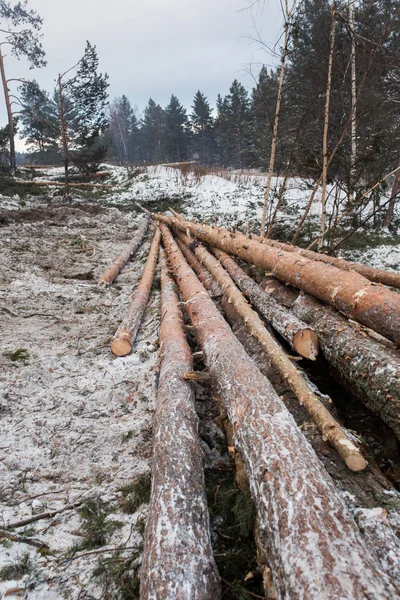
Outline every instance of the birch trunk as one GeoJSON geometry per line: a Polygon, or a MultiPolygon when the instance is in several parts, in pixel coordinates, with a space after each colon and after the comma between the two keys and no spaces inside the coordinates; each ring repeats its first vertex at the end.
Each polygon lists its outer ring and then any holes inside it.
{"type": "Polygon", "coordinates": [[[327,183],[328,161],[328,140],[329,120],[330,102],[332,79],[332,71],[335,40],[335,19],[336,15],[335,6],[335,0],[332,0],[331,9],[331,39],[328,66],[328,74],[325,106],[324,119],[323,148],[323,160],[322,181],[321,204],[321,214],[320,233],[319,250],[323,245],[325,229],[326,211],[326,191],[327,183]]]}
{"type": "Polygon", "coordinates": [[[212,551],[208,514],[204,488],[203,460],[198,433],[198,421],[192,384],[183,380],[183,375],[193,368],[192,354],[185,337],[175,284],[168,273],[163,256],[161,262],[161,316],[160,343],[161,367],[155,414],[152,480],[152,490],[148,517],[145,531],[140,596],[141,600],[207,600],[220,598],[219,579],[212,551]]]}
{"type": "Polygon", "coordinates": [[[120,325],[111,344],[111,350],[114,355],[119,356],[125,356],[131,352],[135,340],[146,308],[153,281],[157,263],[161,234],[158,227],[157,228],[144,269],[141,281],[132,300],[126,316],[120,325]]]}
{"type": "Polygon", "coordinates": [[[99,281],[99,285],[110,285],[116,278],[129,261],[131,257],[137,250],[141,244],[147,232],[149,224],[149,219],[146,215],[140,222],[134,237],[130,243],[126,245],[121,253],[113,262],[101,277],[99,281]]]}
{"type": "Polygon", "coordinates": [[[318,261],[313,261],[304,257],[300,258],[294,253],[284,252],[267,244],[252,240],[237,232],[235,234],[221,228],[215,228],[161,215],[155,215],[156,219],[218,247],[248,262],[272,272],[280,280],[304,291],[331,305],[346,315],[385,336],[400,345],[400,295],[381,286],[375,285],[354,271],[348,272],[318,261]]]}
{"type": "Polygon", "coordinates": [[[167,228],[163,227],[163,238],[169,261],[180,289],[188,313],[203,351],[206,363],[233,428],[235,446],[242,455],[249,478],[250,488],[257,507],[260,525],[260,538],[270,562],[278,598],[294,600],[331,600],[337,598],[394,600],[399,595],[361,540],[354,521],[350,518],[331,480],[271,385],[248,356],[217,309],[204,288],[186,262],[167,228]]]}

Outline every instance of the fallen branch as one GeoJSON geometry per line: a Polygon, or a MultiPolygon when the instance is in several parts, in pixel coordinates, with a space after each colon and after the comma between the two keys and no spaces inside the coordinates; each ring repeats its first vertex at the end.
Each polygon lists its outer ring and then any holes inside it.
{"type": "Polygon", "coordinates": [[[183,322],[175,285],[168,272],[162,252],[161,259],[161,298],[162,302],[160,339],[161,367],[155,413],[151,500],[145,532],[141,582],[141,599],[159,598],[175,600],[185,590],[184,597],[188,599],[208,600],[220,597],[218,575],[213,557],[204,485],[203,462],[198,433],[198,420],[193,389],[190,383],[183,381],[185,374],[193,368],[192,356],[183,329],[183,322]]]}
{"type": "Polygon", "coordinates": [[[0,537],[2,537],[18,543],[23,543],[39,548],[49,548],[48,544],[39,540],[36,540],[32,538],[27,537],[12,533],[4,529],[0,528],[0,537]]]}
{"type": "Polygon", "coordinates": [[[258,315],[254,312],[232,280],[230,276],[224,269],[218,260],[208,252],[205,248],[198,244],[194,247],[194,252],[199,260],[205,265],[221,287],[229,302],[233,304],[238,313],[251,333],[257,340],[282,377],[288,384],[298,399],[300,404],[304,406],[320,429],[325,440],[329,440],[350,469],[354,471],[364,470],[367,464],[360,451],[311,389],[299,369],[290,360],[278,343],[267,330],[258,315]]]}
{"type": "Polygon", "coordinates": [[[323,598],[351,598],[355,600],[365,600],[366,595],[383,600],[394,600],[397,593],[361,540],[353,520],[349,516],[330,478],[271,385],[248,356],[204,288],[186,262],[168,230],[163,226],[163,238],[170,263],[184,300],[186,310],[195,329],[198,341],[204,351],[205,361],[233,428],[235,446],[241,454],[249,479],[251,492],[257,508],[260,524],[260,538],[270,563],[278,596],[282,598],[316,600],[323,598]]]}
{"type": "Polygon", "coordinates": [[[351,318],[382,334],[396,343],[400,345],[400,295],[382,286],[376,285],[354,271],[348,272],[326,264],[277,249],[265,243],[250,239],[238,232],[232,233],[225,229],[211,227],[158,214],[153,216],[158,220],[218,247],[246,261],[272,272],[277,278],[298,288],[330,304],[351,318]]]}
{"type": "Polygon", "coordinates": [[[126,316],[120,325],[111,343],[111,350],[114,355],[119,356],[125,356],[131,352],[135,340],[145,311],[152,286],[156,268],[158,256],[161,235],[158,227],[157,229],[150,248],[149,253],[143,272],[142,278],[129,307],[126,316]]]}
{"type": "Polygon", "coordinates": [[[82,505],[86,501],[86,497],[85,499],[70,504],[63,507],[59,509],[38,514],[28,518],[12,523],[7,524],[6,527],[8,530],[22,527],[28,525],[32,523],[40,520],[53,518],[55,516],[60,513],[68,510],[72,510],[82,505]]]}
{"type": "Polygon", "coordinates": [[[99,285],[110,285],[129,261],[132,255],[134,254],[141,244],[146,234],[149,224],[149,218],[143,218],[140,222],[136,231],[135,235],[130,243],[126,245],[120,255],[114,260],[112,264],[101,277],[99,281],[99,285]]]}

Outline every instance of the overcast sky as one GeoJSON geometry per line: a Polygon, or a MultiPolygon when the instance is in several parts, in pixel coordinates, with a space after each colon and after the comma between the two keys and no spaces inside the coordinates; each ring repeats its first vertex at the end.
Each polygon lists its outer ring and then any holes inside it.
{"type": "MultiPolygon", "coordinates": [[[[279,0],[262,0],[250,11],[250,0],[69,0],[29,0],[29,6],[40,14],[44,20],[43,33],[43,45],[47,55],[47,67],[30,71],[24,58],[19,62],[11,57],[4,59],[8,78],[17,77],[36,78],[41,86],[49,91],[53,89],[57,74],[66,70],[77,62],[83,54],[86,40],[96,45],[100,63],[100,70],[110,75],[110,98],[124,94],[142,111],[150,96],[164,107],[173,92],[189,110],[194,94],[199,89],[207,95],[213,107],[218,93],[226,94],[234,78],[238,78],[246,87],[251,88],[252,79],[248,72],[251,63],[254,74],[258,72],[261,62],[270,65],[277,61],[248,38],[260,35],[266,43],[273,44],[280,35],[281,19],[279,0]]],[[[5,125],[6,117],[3,98],[0,98],[0,122],[5,125]]]]}

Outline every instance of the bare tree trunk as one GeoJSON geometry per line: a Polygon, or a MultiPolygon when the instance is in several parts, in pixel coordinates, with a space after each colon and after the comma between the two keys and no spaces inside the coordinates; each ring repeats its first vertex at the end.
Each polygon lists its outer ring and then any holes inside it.
{"type": "Polygon", "coordinates": [[[222,228],[216,228],[157,214],[156,219],[202,240],[212,244],[231,254],[235,255],[245,261],[272,272],[279,280],[290,284],[331,305],[353,319],[380,333],[400,346],[400,295],[382,286],[376,285],[353,271],[344,271],[333,266],[299,257],[294,253],[284,252],[265,243],[250,239],[238,232],[234,233],[222,228]]]}
{"type": "Polygon", "coordinates": [[[316,299],[298,293],[295,289],[282,284],[275,278],[267,277],[262,284],[265,290],[274,298],[288,308],[292,309],[297,316],[312,326],[317,333],[323,354],[333,369],[333,375],[363,403],[374,413],[380,415],[387,425],[393,429],[400,440],[400,359],[398,354],[356,330],[340,315],[329,307],[321,305],[316,299]]]}
{"type": "Polygon", "coordinates": [[[0,47],[0,69],[4,93],[7,112],[9,129],[10,153],[10,166],[11,174],[15,176],[16,168],[16,161],[15,140],[14,123],[13,118],[12,107],[9,94],[7,78],[5,72],[3,55],[1,49],[1,44],[0,47]]]}
{"type": "Polygon", "coordinates": [[[152,470],[152,492],[145,532],[140,594],[141,600],[217,600],[220,596],[219,579],[212,551],[208,514],[204,488],[203,460],[198,433],[198,421],[192,384],[183,379],[184,374],[193,368],[192,355],[183,330],[183,322],[175,286],[166,268],[165,259],[161,257],[161,298],[162,302],[160,339],[161,367],[154,423],[154,440],[152,470]]]}
{"type": "Polygon", "coordinates": [[[356,69],[356,49],[355,26],[355,0],[349,0],[349,28],[351,36],[351,54],[350,58],[351,62],[351,109],[352,113],[351,130],[351,151],[350,174],[350,190],[349,197],[351,204],[354,200],[354,191],[356,183],[357,144],[357,92],[356,69]]]}
{"type": "Polygon", "coordinates": [[[66,128],[64,110],[63,90],[62,81],[62,77],[60,74],[58,78],[59,94],[59,101],[60,117],[62,138],[62,142],[64,159],[65,181],[65,194],[68,199],[69,197],[69,159],[68,142],[66,128]]]}
{"type": "Polygon", "coordinates": [[[99,279],[99,285],[110,285],[115,279],[128,262],[133,254],[134,254],[141,244],[146,234],[149,224],[149,217],[147,215],[141,219],[134,237],[130,243],[126,245],[120,255],[115,259],[111,265],[99,279]]]}
{"type": "Polygon", "coordinates": [[[394,215],[395,201],[400,192],[400,173],[398,170],[395,176],[391,192],[390,202],[388,208],[385,218],[384,223],[384,227],[389,228],[394,215]]]}
{"type": "Polygon", "coordinates": [[[330,103],[332,80],[332,71],[335,40],[335,19],[336,15],[335,6],[335,0],[332,0],[331,9],[331,39],[328,66],[328,73],[324,119],[323,148],[323,160],[322,181],[321,204],[321,214],[320,233],[319,250],[323,245],[325,229],[326,209],[326,191],[327,183],[328,161],[328,141],[329,119],[330,103]]]}
{"type": "Polygon", "coordinates": [[[297,0],[293,0],[290,10],[288,4],[288,0],[286,0],[285,7],[285,17],[284,34],[283,51],[281,61],[280,75],[277,100],[275,112],[275,117],[272,136],[270,160],[268,172],[265,192],[260,234],[263,238],[265,234],[266,219],[269,202],[269,198],[272,178],[274,170],[278,130],[284,77],[286,62],[288,52],[289,34],[290,20],[297,0]]]}
{"type": "Polygon", "coordinates": [[[124,319],[120,325],[111,343],[111,350],[114,355],[119,356],[125,356],[131,352],[135,340],[140,327],[147,304],[154,278],[158,257],[161,234],[158,227],[151,245],[140,283],[131,302],[127,313],[124,319]]]}
{"type": "Polygon", "coordinates": [[[169,261],[180,289],[188,313],[203,351],[207,367],[233,427],[234,442],[243,459],[259,517],[261,542],[270,562],[278,598],[317,600],[330,600],[334,598],[350,598],[354,600],[364,600],[368,597],[383,600],[394,600],[398,594],[361,540],[354,521],[350,518],[332,482],[311,447],[306,441],[283,403],[234,335],[194,273],[187,264],[167,228],[163,227],[163,238],[169,261]]]}

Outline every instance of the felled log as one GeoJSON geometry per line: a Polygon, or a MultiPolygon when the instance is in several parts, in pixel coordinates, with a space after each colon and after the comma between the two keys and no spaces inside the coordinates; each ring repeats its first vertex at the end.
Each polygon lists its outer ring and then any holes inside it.
{"type": "Polygon", "coordinates": [[[291,346],[298,354],[311,360],[315,360],[318,354],[319,345],[317,336],[314,331],[303,322],[286,310],[270,296],[252,279],[244,272],[230,256],[220,249],[214,248],[213,253],[218,259],[237,285],[257,310],[272,326],[291,346]]]}
{"type": "Polygon", "coordinates": [[[111,350],[114,355],[119,356],[127,356],[131,351],[142,321],[147,304],[154,278],[158,257],[161,234],[157,227],[149,252],[140,283],[131,302],[126,315],[115,334],[111,344],[111,350]]]}
{"type": "Polygon", "coordinates": [[[292,309],[294,314],[313,327],[317,333],[323,354],[333,368],[333,374],[363,403],[374,413],[380,415],[384,422],[394,430],[396,435],[400,440],[400,358],[398,353],[383,346],[361,332],[354,329],[344,318],[331,308],[323,305],[309,296],[300,294],[292,288],[282,285],[278,280],[269,277],[264,280],[263,285],[268,293],[287,307],[292,309]]]}
{"type": "Polygon", "coordinates": [[[299,368],[292,363],[281,347],[265,327],[258,315],[254,312],[219,261],[198,243],[193,249],[199,260],[203,263],[218,282],[229,302],[231,302],[251,333],[257,340],[283,378],[288,384],[300,402],[307,410],[321,431],[324,438],[332,444],[351,470],[358,471],[365,469],[367,464],[359,450],[309,386],[299,368]]]}
{"type": "Polygon", "coordinates": [[[317,260],[344,270],[351,270],[357,272],[372,282],[379,283],[393,287],[400,288],[400,273],[370,267],[359,263],[348,261],[344,259],[330,256],[305,249],[286,243],[282,243],[275,240],[264,239],[265,243],[281,249],[288,252],[296,252],[301,255],[312,260],[317,260]]]}
{"type": "Polygon", "coordinates": [[[114,260],[110,267],[104,273],[99,280],[99,285],[110,285],[116,278],[129,261],[132,255],[134,254],[141,244],[147,232],[149,224],[149,217],[142,217],[132,241],[124,247],[120,255],[116,258],[114,260]]]}
{"type": "Polygon", "coordinates": [[[191,351],[186,340],[175,285],[167,271],[165,260],[161,256],[161,318],[160,341],[161,366],[154,421],[151,500],[145,532],[140,594],[141,600],[155,599],[160,600],[207,600],[220,598],[219,578],[213,556],[210,535],[208,514],[204,488],[203,460],[198,435],[198,419],[195,408],[195,400],[192,385],[183,379],[183,375],[193,368],[191,351]]]}
{"type": "Polygon", "coordinates": [[[233,427],[235,447],[240,451],[249,477],[250,488],[258,511],[261,541],[270,561],[275,587],[280,598],[316,600],[329,600],[333,598],[349,598],[363,600],[368,597],[393,600],[399,595],[362,542],[353,520],[349,518],[347,511],[331,480],[271,385],[248,356],[200,282],[187,264],[167,228],[162,226],[163,238],[169,261],[180,289],[188,313],[203,351],[207,367],[233,427]]]}
{"type": "MultiPolygon", "coordinates": [[[[65,187],[65,182],[53,181],[36,181],[16,180],[16,183],[20,184],[40,186],[48,186],[65,187]]],[[[76,182],[74,183],[68,183],[69,187],[79,187],[100,188],[110,188],[114,187],[113,185],[105,184],[81,183],[76,182]]]]}
{"type": "Polygon", "coordinates": [[[216,246],[248,262],[272,272],[279,280],[292,285],[324,301],[353,319],[380,333],[400,346],[400,295],[382,286],[374,284],[354,271],[346,271],[319,261],[313,261],[294,253],[286,252],[255,240],[251,240],[239,232],[232,233],[225,229],[211,227],[158,214],[154,217],[160,221],[216,246]]]}

